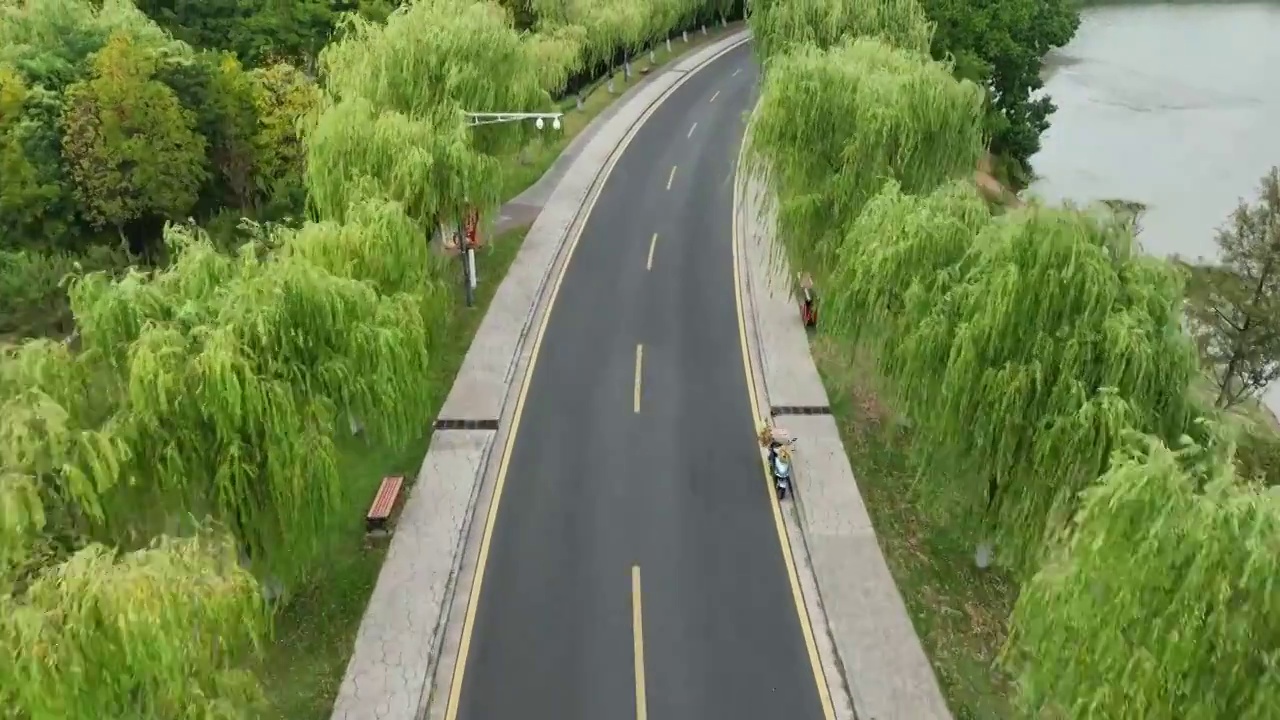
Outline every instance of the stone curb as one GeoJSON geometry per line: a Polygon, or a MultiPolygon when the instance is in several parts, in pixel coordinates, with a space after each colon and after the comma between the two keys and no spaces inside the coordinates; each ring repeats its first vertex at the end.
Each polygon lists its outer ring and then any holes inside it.
{"type": "MultiPolygon", "coordinates": [[[[812,585],[802,574],[801,583],[824,669],[840,718],[852,715],[863,720],[952,720],[934,673],[880,549],[835,422],[831,415],[786,416],[777,421],[801,439],[795,456],[796,478],[791,506],[783,510],[799,570],[812,570],[812,585]],[[838,690],[846,691],[852,707],[841,708],[838,690]]],[[[802,325],[787,262],[773,236],[773,201],[766,185],[740,167],[734,212],[738,230],[738,272],[746,319],[746,338],[763,417],[769,417],[771,406],[829,406],[829,401],[810,352],[806,332],[802,325]]]]}
{"type": "MultiPolygon", "coordinates": [[[[590,198],[601,190],[605,172],[622,141],[683,76],[747,40],[747,32],[741,31],[695,51],[647,79],[586,144],[535,220],[480,326],[439,416],[446,419],[499,420],[499,430],[455,430],[434,432],[416,482],[412,486],[360,628],[331,716],[335,720],[415,720],[426,715],[435,686],[453,674],[437,671],[452,664],[466,603],[453,603],[459,589],[469,589],[478,542],[472,542],[474,512],[492,492],[497,470],[493,450],[506,445],[520,384],[511,381],[522,375],[531,358],[530,329],[548,312],[550,282],[566,259],[569,238],[584,221],[590,198]]],[[[432,714],[443,714],[444,703],[433,703],[432,714]]]]}

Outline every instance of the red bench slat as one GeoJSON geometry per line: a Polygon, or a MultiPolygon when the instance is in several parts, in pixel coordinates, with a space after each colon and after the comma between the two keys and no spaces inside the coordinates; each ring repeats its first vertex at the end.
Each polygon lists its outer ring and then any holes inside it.
{"type": "Polygon", "coordinates": [[[376,496],[366,518],[371,524],[380,524],[389,518],[404,482],[404,476],[390,476],[384,478],[380,485],[376,496]]]}

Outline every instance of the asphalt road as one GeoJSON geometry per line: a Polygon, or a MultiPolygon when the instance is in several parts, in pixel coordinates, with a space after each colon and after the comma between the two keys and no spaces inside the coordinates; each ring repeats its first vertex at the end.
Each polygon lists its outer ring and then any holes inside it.
{"type": "Polygon", "coordinates": [[[459,720],[623,720],[637,718],[641,663],[647,717],[657,720],[819,720],[823,714],[762,473],[741,355],[733,281],[731,222],[734,166],[758,73],[748,45],[739,47],[696,74],[658,108],[619,159],[585,227],[548,323],[514,445],[486,566],[458,709],[459,720]],[[637,644],[635,596],[641,599],[642,644],[637,644]]]}

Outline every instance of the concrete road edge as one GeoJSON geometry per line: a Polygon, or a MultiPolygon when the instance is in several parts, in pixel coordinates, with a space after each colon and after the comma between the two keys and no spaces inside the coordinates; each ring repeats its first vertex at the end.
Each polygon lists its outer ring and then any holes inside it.
{"type": "MultiPolygon", "coordinates": [[[[798,436],[794,502],[785,503],[783,514],[822,664],[839,718],[868,720],[952,720],[933,670],[880,549],[835,422],[830,414],[779,416],[776,422],[798,436]]],[[[741,159],[735,180],[735,244],[748,350],[762,417],[770,417],[772,408],[790,406],[829,407],[829,400],[812,358],[787,262],[774,238],[772,192],[752,172],[752,163],[741,159]]]]}
{"type": "Polygon", "coordinates": [[[453,670],[466,603],[452,602],[460,590],[468,598],[480,534],[472,521],[477,508],[489,506],[496,477],[495,446],[499,456],[509,434],[519,383],[531,358],[531,331],[546,315],[551,282],[566,261],[567,240],[581,228],[590,199],[598,193],[621,143],[680,80],[748,39],[743,30],[679,59],[646,81],[592,137],[548,199],[496,293],[440,413],[440,419],[498,422],[498,429],[437,430],[433,435],[419,474],[410,491],[355,640],[352,654],[334,704],[332,720],[417,720],[428,713],[443,715],[443,703],[430,703],[439,678],[446,689],[451,672],[437,672],[441,666],[453,670]]]}

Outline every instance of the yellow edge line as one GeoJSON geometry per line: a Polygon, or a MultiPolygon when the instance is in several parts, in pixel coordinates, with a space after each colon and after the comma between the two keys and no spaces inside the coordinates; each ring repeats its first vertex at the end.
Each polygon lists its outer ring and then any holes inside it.
{"type": "MultiPolygon", "coordinates": [[[[799,617],[803,636],[820,699],[825,720],[835,720],[834,708],[819,656],[809,616],[805,604],[789,539],[783,519],[780,504],[776,499],[767,465],[762,457],[760,461],[764,480],[764,487],[772,512],[791,588],[796,611],[799,617]]],[[[746,327],[745,310],[742,294],[742,282],[739,262],[741,238],[737,212],[741,181],[740,174],[747,147],[745,137],[739,153],[733,193],[732,246],[735,304],[737,310],[740,347],[746,375],[749,398],[755,428],[759,429],[764,422],[759,410],[754,371],[750,358],[746,327]]]]}
{"type": "Polygon", "coordinates": [[[615,167],[636,135],[648,120],[675,91],[699,71],[743,44],[737,43],[723,50],[694,71],[684,74],[653,104],[645,110],[614,151],[586,208],[586,212],[581,214],[563,262],[557,274],[546,309],[537,327],[529,364],[521,381],[521,385],[513,415],[511,430],[504,446],[492,497],[485,521],[477,563],[469,596],[458,654],[455,662],[445,714],[445,720],[456,720],[459,710],[459,701],[463,684],[479,599],[482,592],[486,566],[496,519],[501,502],[509,462],[519,428],[526,398],[537,362],[542,341],[559,292],[586,223],[615,167]]]}
{"type": "Polygon", "coordinates": [[[644,662],[643,635],[643,622],[640,567],[636,565],[632,569],[633,642],[636,697],[636,712],[637,720],[647,720],[647,701],[644,662]]]}

